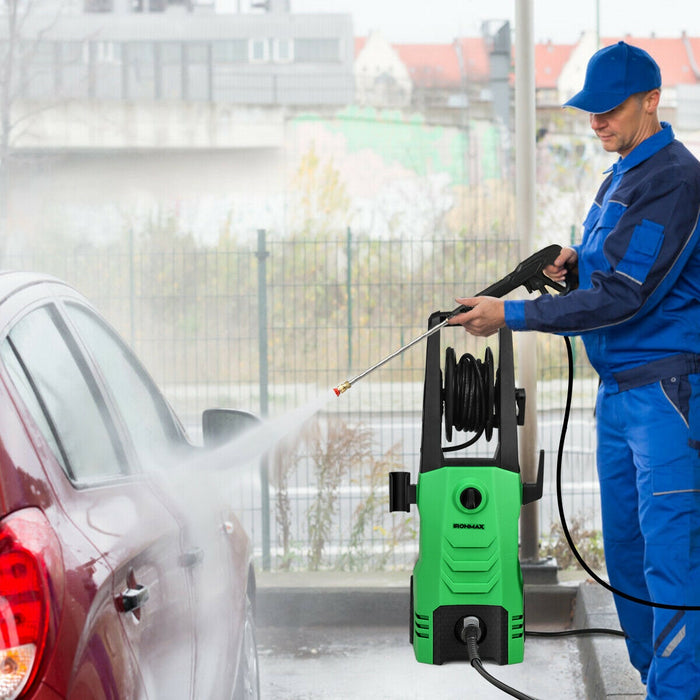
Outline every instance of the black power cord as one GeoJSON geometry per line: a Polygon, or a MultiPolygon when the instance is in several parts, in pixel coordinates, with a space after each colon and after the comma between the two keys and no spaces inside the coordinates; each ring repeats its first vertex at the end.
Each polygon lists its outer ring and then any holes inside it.
{"type": "Polygon", "coordinates": [[[525,637],[556,637],[579,636],[598,635],[605,634],[615,636],[626,637],[626,634],[620,630],[609,628],[583,628],[577,629],[551,631],[542,631],[526,630],[525,637]]]}
{"type": "Polygon", "coordinates": [[[481,635],[480,621],[474,616],[468,616],[463,619],[461,628],[459,632],[461,640],[466,644],[468,657],[471,665],[478,673],[490,683],[510,696],[524,700],[536,700],[536,699],[517,690],[504,683],[487,672],[483,665],[478,649],[478,642],[481,635]]]}

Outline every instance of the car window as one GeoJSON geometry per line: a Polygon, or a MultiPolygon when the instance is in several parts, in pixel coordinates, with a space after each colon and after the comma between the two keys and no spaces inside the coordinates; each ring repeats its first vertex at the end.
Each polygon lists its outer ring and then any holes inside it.
{"type": "Polygon", "coordinates": [[[20,363],[9,342],[5,341],[0,348],[0,358],[5,365],[14,384],[17,388],[25,404],[52,451],[65,471],[69,473],[68,463],[62,451],[61,445],[54,433],[54,429],[47,419],[39,401],[20,363]]]}
{"type": "Polygon", "coordinates": [[[83,341],[89,350],[111,392],[143,466],[148,466],[164,454],[168,454],[173,446],[179,442],[180,434],[169,410],[158,390],[140,363],[129,349],[113,331],[87,308],[68,303],[66,309],[69,317],[74,322],[83,341]]]}
{"type": "Polygon", "coordinates": [[[2,359],[16,378],[20,371],[21,381],[15,382],[37,424],[70,478],[77,482],[90,482],[120,475],[125,471],[126,460],[103,400],[71,337],[61,323],[58,313],[53,307],[45,306],[32,311],[15,324],[2,346],[2,359]]]}

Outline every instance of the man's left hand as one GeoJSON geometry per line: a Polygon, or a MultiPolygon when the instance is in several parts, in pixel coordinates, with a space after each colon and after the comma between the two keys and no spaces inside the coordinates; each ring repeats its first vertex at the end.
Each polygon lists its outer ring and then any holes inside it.
{"type": "Polygon", "coordinates": [[[468,333],[477,336],[490,336],[505,325],[504,301],[494,297],[473,297],[471,298],[456,298],[457,303],[465,306],[472,307],[470,311],[456,315],[448,321],[448,325],[462,325],[468,333]]]}

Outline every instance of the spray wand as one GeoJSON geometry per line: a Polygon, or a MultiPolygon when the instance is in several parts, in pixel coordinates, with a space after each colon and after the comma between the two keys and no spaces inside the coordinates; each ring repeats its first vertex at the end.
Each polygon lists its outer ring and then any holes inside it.
{"type": "MultiPolygon", "coordinates": [[[[567,279],[567,283],[561,284],[554,281],[544,273],[544,268],[554,262],[562,249],[559,245],[552,244],[531,255],[525,260],[519,263],[515,269],[503,278],[480,292],[477,296],[483,296],[502,297],[520,286],[524,286],[530,294],[534,291],[546,292],[546,287],[550,287],[562,294],[567,293],[574,286],[567,279]]],[[[418,343],[432,335],[447,325],[450,319],[459,314],[469,311],[471,307],[461,305],[448,314],[444,320],[351,379],[344,381],[333,389],[334,393],[339,396],[346,391],[358,381],[418,343]]]]}

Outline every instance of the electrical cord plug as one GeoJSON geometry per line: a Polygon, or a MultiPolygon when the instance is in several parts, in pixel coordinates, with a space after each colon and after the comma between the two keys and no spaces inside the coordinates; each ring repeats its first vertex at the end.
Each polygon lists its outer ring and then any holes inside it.
{"type": "Polygon", "coordinates": [[[493,676],[485,670],[478,649],[478,644],[483,635],[481,622],[476,616],[467,616],[460,620],[456,630],[458,638],[467,646],[467,650],[468,658],[472,667],[484,678],[490,683],[505,693],[520,700],[537,700],[507,685],[493,676]]]}
{"type": "Polygon", "coordinates": [[[468,658],[471,664],[474,665],[474,660],[481,662],[478,650],[478,643],[482,636],[481,626],[478,618],[474,616],[470,616],[463,618],[460,622],[460,626],[458,629],[458,635],[461,640],[467,647],[468,658]]]}

